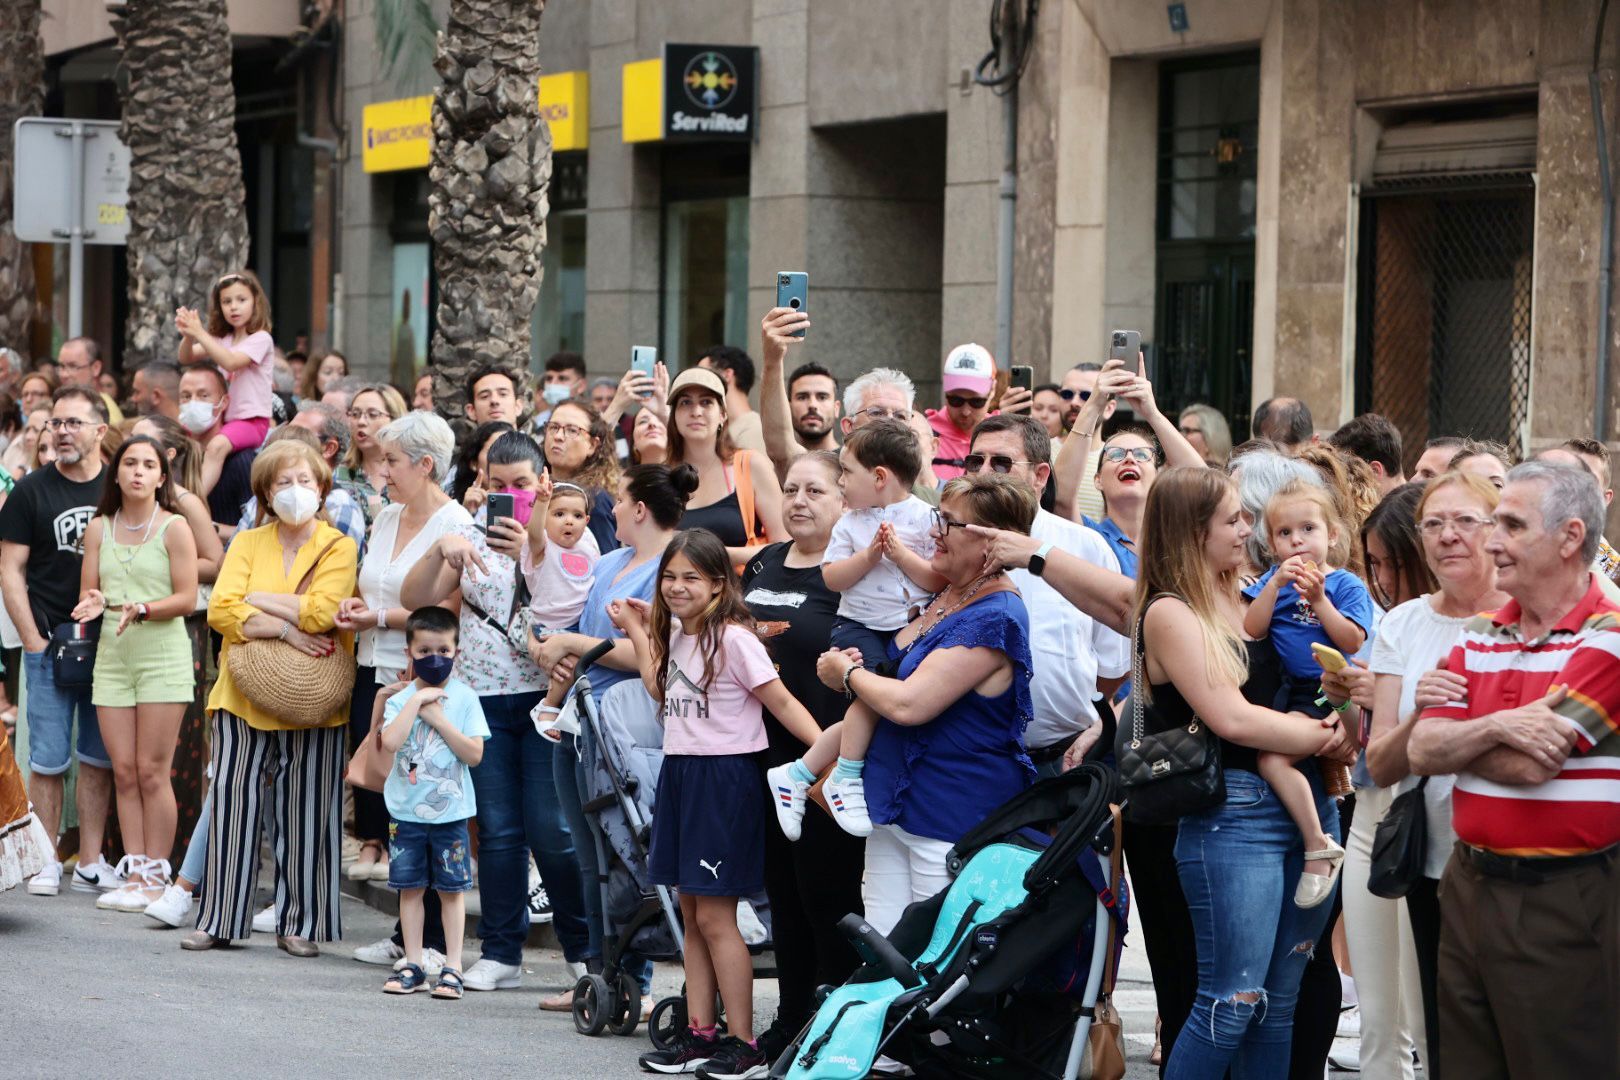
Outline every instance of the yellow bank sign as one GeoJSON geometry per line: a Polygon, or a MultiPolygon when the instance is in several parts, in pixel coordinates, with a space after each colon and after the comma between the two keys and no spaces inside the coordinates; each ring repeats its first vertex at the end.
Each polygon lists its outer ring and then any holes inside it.
{"type": "MultiPolygon", "coordinates": [[[[362,155],[364,171],[368,173],[426,168],[430,163],[432,139],[431,122],[432,95],[368,104],[363,109],[362,155]]],[[[540,110],[550,125],[554,151],[582,150],[588,147],[589,119],[588,72],[576,71],[544,76],[539,79],[538,96],[540,110]]]]}

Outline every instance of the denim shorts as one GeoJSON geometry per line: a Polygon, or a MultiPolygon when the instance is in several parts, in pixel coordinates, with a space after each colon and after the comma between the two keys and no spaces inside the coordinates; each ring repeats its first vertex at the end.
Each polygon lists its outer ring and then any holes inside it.
{"type": "Polygon", "coordinates": [[[432,824],[391,819],[389,825],[389,866],[388,887],[397,891],[432,888],[439,893],[457,893],[470,891],[472,884],[468,830],[466,819],[432,824]]]}
{"type": "Polygon", "coordinates": [[[96,711],[91,702],[91,687],[57,688],[49,648],[37,653],[23,652],[30,771],[44,776],[61,775],[68,770],[70,763],[70,745],[75,716],[78,722],[77,757],[82,763],[110,769],[111,763],[102,741],[96,711]]]}

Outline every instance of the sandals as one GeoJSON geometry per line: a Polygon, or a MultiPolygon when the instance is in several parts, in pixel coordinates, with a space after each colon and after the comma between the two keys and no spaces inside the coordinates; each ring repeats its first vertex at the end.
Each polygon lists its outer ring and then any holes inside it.
{"type": "Polygon", "coordinates": [[[1313,908],[1327,901],[1331,896],[1345,857],[1344,848],[1329,837],[1329,847],[1304,853],[1305,862],[1326,861],[1329,865],[1329,871],[1326,875],[1303,872],[1297,885],[1294,900],[1296,906],[1303,908],[1313,908]]]}
{"type": "Polygon", "coordinates": [[[399,995],[412,994],[423,988],[428,978],[420,965],[407,963],[388,978],[383,988],[383,993],[399,995]]]}
{"type": "Polygon", "coordinates": [[[448,966],[443,968],[431,992],[432,998],[447,1000],[460,1000],[463,996],[464,987],[460,973],[457,969],[448,966]]]}
{"type": "Polygon", "coordinates": [[[346,869],[346,876],[349,880],[358,881],[373,880],[376,863],[381,861],[385,851],[381,842],[374,840],[368,840],[361,843],[361,851],[362,855],[367,849],[374,849],[376,854],[372,860],[362,861],[358,858],[346,869]]]}

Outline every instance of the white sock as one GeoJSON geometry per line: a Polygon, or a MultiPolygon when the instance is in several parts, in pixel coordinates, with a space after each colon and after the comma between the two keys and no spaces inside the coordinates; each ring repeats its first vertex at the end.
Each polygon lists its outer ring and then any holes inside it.
{"type": "Polygon", "coordinates": [[[1359,1001],[1353,977],[1341,971],[1339,975],[1341,986],[1341,1008],[1348,1008],[1358,1005],[1359,1001]]]}

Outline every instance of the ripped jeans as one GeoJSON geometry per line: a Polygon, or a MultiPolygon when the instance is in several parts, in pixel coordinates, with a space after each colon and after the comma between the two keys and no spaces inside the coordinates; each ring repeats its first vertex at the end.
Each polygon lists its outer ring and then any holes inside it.
{"type": "MultiPolygon", "coordinates": [[[[1181,820],[1175,850],[1179,875],[1191,914],[1197,946],[1198,986],[1196,1002],[1169,1056],[1166,1080],[1220,1080],[1229,1068],[1232,1080],[1270,1080],[1288,1075],[1293,1018],[1301,975],[1332,910],[1331,903],[1304,910],[1294,905],[1293,894],[1303,866],[1303,838],[1270,786],[1254,772],[1227,770],[1225,805],[1181,820]]],[[[1324,794],[1314,762],[1305,762],[1301,768],[1310,778],[1324,832],[1339,836],[1337,804],[1324,794]]]]}

